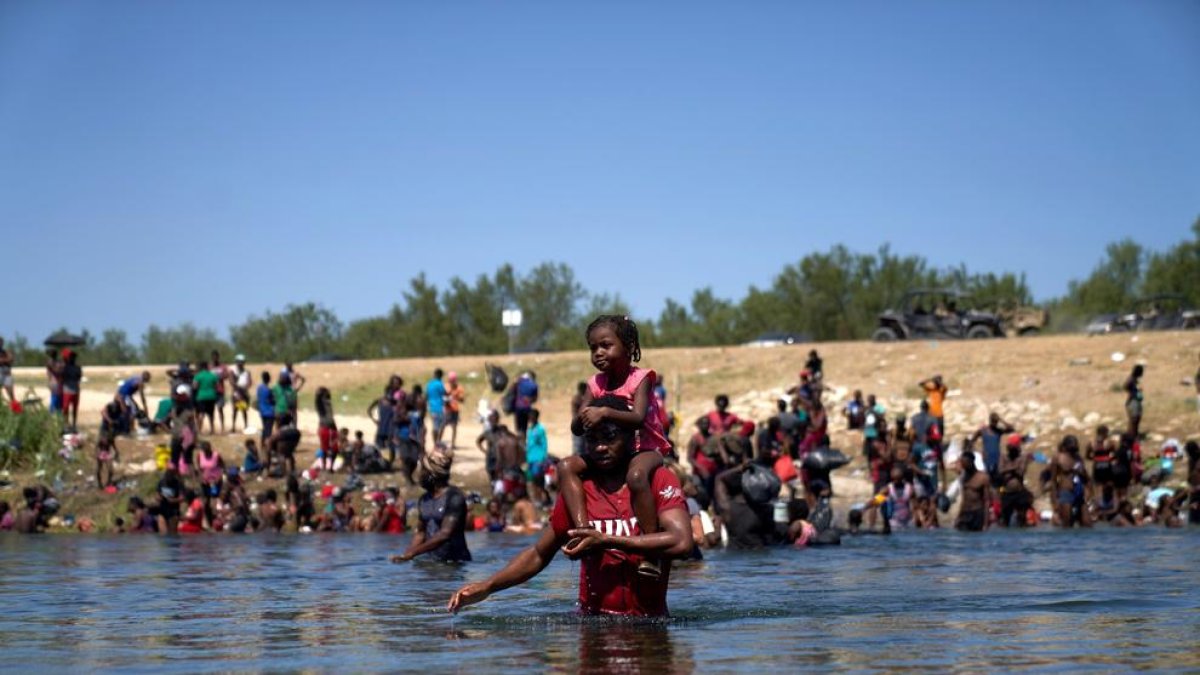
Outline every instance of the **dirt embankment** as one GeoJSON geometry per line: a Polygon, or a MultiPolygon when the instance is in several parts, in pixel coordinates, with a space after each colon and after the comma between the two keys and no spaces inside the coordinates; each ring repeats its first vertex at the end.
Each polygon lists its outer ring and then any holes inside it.
{"type": "MultiPolygon", "coordinates": [[[[1163,438],[1196,436],[1200,426],[1193,376],[1200,365],[1200,332],[1175,332],[1101,337],[1063,336],[959,342],[926,341],[890,343],[848,342],[815,345],[824,359],[833,443],[855,457],[862,442],[857,432],[849,432],[838,410],[854,389],[876,394],[892,416],[916,412],[921,395],[917,382],[934,374],[942,374],[950,390],[945,416],[951,438],[966,435],[986,422],[988,411],[997,411],[1022,432],[1036,436],[1033,448],[1048,451],[1066,434],[1087,435],[1100,423],[1119,430],[1124,424],[1122,383],[1135,362],[1146,365],[1144,427],[1153,449],[1163,438]]],[[[381,392],[389,374],[404,375],[407,386],[428,381],[435,367],[457,372],[468,392],[454,472],[471,486],[482,487],[482,454],[472,447],[481,427],[475,413],[484,400],[495,405],[498,397],[487,389],[483,373],[485,359],[502,365],[512,376],[526,368],[536,372],[541,390],[539,403],[554,454],[570,453],[569,403],[578,383],[594,373],[584,352],[509,357],[453,357],[310,364],[297,366],[308,381],[301,395],[301,428],[315,431],[311,394],[321,385],[332,389],[339,424],[372,436],[374,427],[364,413],[371,399],[381,392]]],[[[795,382],[811,346],[764,348],[737,347],[656,349],[648,345],[641,365],[660,372],[669,390],[669,406],[683,421],[675,439],[682,442],[692,433],[690,421],[707,411],[717,393],[730,395],[733,412],[762,422],[774,411],[775,401],[795,382]]],[[[142,368],[85,367],[86,381],[79,419],[85,432],[97,428],[100,408],[112,397],[118,381],[142,368]]],[[[122,473],[141,472],[153,455],[154,439],[124,441],[122,473]]],[[[852,466],[835,473],[835,489],[852,499],[866,495],[865,479],[852,466]]],[[[229,460],[240,461],[243,435],[216,435],[211,438],[229,460]]],[[[17,369],[18,395],[31,384],[45,397],[44,381],[37,369],[17,369]]],[[[165,366],[149,367],[153,377],[147,399],[154,402],[166,393],[165,366]]],[[[306,434],[299,463],[312,462],[316,434],[306,434]]],[[[251,364],[255,379],[262,369],[278,374],[279,364],[251,364]]],[[[259,426],[252,411],[251,426],[259,426]]]]}

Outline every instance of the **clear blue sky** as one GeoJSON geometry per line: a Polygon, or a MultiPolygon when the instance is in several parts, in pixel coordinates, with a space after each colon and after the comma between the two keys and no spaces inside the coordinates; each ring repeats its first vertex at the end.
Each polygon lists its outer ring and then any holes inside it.
{"type": "Polygon", "coordinates": [[[99,2],[7,0],[0,4],[0,225],[4,298],[0,334],[39,337],[59,325],[126,328],[135,342],[148,324],[190,321],[220,329],[286,302],[319,301],[347,320],[384,312],[419,271],[440,285],[455,274],[470,279],[508,260],[523,271],[546,259],[569,263],[589,290],[621,293],[640,315],[656,317],[666,297],[686,300],[701,285],[736,299],[806,253],[840,243],[864,252],[882,245],[981,271],[1025,271],[1037,298],[1054,297],[1093,267],[1107,242],[1129,235],[1154,249],[1182,240],[1200,209],[1200,3],[1183,1],[993,2],[524,3],[520,2],[99,2]]]}

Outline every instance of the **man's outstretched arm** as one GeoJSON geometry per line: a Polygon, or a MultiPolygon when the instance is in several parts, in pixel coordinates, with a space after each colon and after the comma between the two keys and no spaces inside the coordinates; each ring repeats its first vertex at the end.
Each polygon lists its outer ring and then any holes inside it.
{"type": "Polygon", "coordinates": [[[520,552],[502,569],[484,582],[468,584],[454,594],[447,605],[447,611],[455,612],[469,605],[479,603],[494,593],[523,583],[540,573],[553,559],[561,542],[552,528],[546,528],[534,544],[520,552]]]}

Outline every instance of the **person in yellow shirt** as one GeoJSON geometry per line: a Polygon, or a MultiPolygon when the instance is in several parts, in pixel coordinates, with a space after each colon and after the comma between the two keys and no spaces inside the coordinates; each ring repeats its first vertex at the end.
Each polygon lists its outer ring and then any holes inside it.
{"type": "Polygon", "coordinates": [[[456,372],[449,372],[448,377],[448,385],[446,396],[446,402],[447,412],[446,423],[451,429],[451,438],[450,449],[456,449],[457,427],[459,422],[462,405],[466,397],[465,389],[459,384],[456,372]]]}
{"type": "Polygon", "coordinates": [[[930,378],[922,381],[919,385],[925,392],[929,405],[929,412],[937,421],[940,434],[945,439],[946,433],[944,421],[944,403],[947,391],[941,375],[937,374],[930,378]]]}

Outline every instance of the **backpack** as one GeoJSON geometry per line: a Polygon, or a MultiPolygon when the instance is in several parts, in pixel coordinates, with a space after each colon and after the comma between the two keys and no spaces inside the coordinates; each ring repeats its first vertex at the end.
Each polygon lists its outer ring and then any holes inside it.
{"type": "Polygon", "coordinates": [[[508,385],[509,378],[506,372],[499,366],[489,363],[485,363],[485,369],[489,385],[494,393],[504,392],[508,385]]]}
{"type": "Polygon", "coordinates": [[[753,462],[743,472],[741,478],[742,490],[747,502],[760,505],[769,503],[775,500],[781,492],[782,483],[774,471],[753,462]]]}
{"type": "Polygon", "coordinates": [[[506,414],[512,414],[513,412],[516,398],[516,386],[514,383],[514,386],[510,387],[504,394],[501,399],[501,405],[502,411],[506,414]]]}

